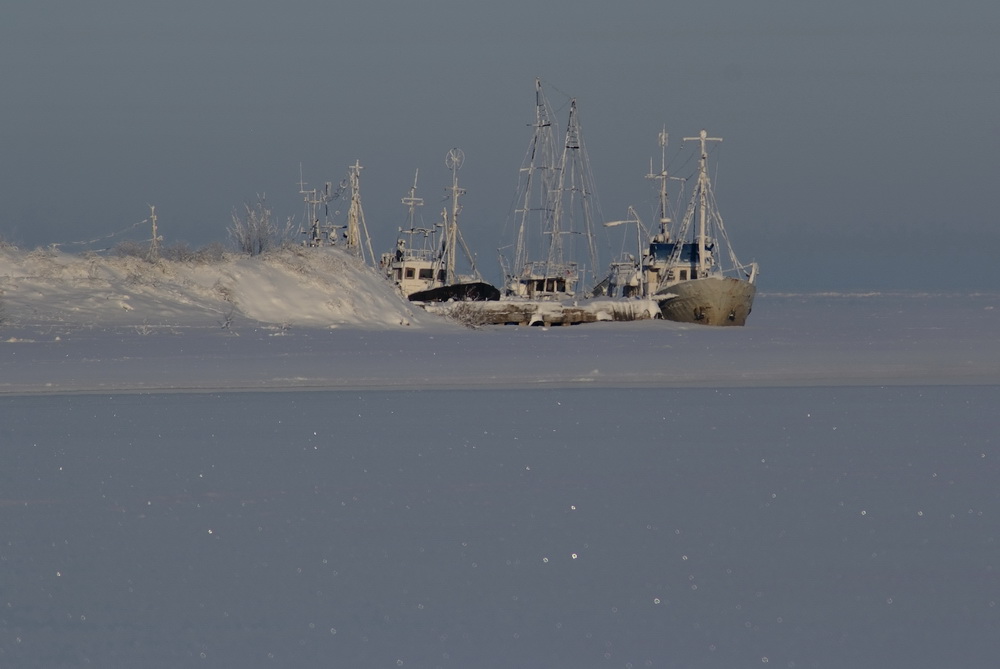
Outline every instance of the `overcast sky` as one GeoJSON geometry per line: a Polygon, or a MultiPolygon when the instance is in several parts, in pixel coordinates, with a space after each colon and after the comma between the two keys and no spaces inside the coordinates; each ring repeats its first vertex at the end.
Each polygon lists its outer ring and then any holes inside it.
{"type": "Polygon", "coordinates": [[[449,179],[443,158],[451,147],[463,148],[463,231],[488,278],[497,279],[496,249],[511,242],[502,236],[533,113],[533,80],[540,76],[563,121],[568,98],[576,96],[604,219],[621,219],[630,205],[652,223],[653,185],[644,178],[664,124],[678,153],[684,137],[705,128],[725,141],[713,151],[718,201],[740,260],[761,263],[760,290],[950,289],[987,290],[1000,288],[992,268],[1000,251],[993,197],[1000,168],[1000,4],[971,0],[920,8],[909,0],[822,3],[726,0],[693,3],[514,0],[484,4],[466,1],[333,3],[316,0],[189,2],[14,0],[0,9],[0,83],[4,111],[0,134],[0,238],[26,248],[57,243],[69,252],[104,247],[124,238],[143,240],[150,203],[156,206],[164,244],[225,242],[232,209],[264,193],[278,217],[302,217],[299,168],[310,187],[345,178],[348,165],[361,161],[363,204],[376,252],[390,248],[407,212],[400,202],[419,168],[425,218],[436,220],[449,179]],[[95,245],[71,244],[120,233],[95,245]]]}

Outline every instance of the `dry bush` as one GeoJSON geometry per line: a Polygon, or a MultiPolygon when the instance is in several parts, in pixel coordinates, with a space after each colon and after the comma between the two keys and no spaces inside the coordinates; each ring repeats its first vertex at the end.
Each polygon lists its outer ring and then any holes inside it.
{"type": "Polygon", "coordinates": [[[485,310],[477,302],[455,302],[448,310],[446,314],[448,318],[452,320],[468,327],[478,327],[489,324],[490,320],[485,310]]]}
{"type": "Polygon", "coordinates": [[[201,263],[208,263],[219,262],[224,259],[225,251],[224,245],[220,242],[212,242],[207,245],[195,251],[193,261],[201,263]]]}
{"type": "Polygon", "coordinates": [[[131,240],[125,240],[118,243],[111,249],[111,253],[115,256],[120,257],[135,257],[145,259],[148,257],[149,251],[148,246],[131,240]]]}
{"type": "Polygon", "coordinates": [[[252,256],[260,255],[268,251],[280,248],[288,244],[294,230],[291,219],[287,220],[283,229],[274,223],[271,210],[267,205],[264,196],[259,196],[255,205],[245,204],[242,212],[234,208],[232,215],[232,223],[228,230],[231,239],[235,244],[239,252],[252,256]]]}

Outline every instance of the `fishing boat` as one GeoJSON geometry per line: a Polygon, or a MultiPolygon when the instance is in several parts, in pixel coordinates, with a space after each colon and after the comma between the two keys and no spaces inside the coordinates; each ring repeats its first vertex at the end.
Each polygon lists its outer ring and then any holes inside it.
{"type": "Polygon", "coordinates": [[[644,257],[642,248],[644,240],[648,241],[649,235],[633,207],[629,205],[627,218],[623,220],[604,222],[604,227],[614,227],[622,225],[636,225],[636,246],[635,253],[623,252],[618,260],[611,263],[608,273],[602,281],[591,291],[591,297],[626,298],[646,298],[648,287],[644,279],[641,259],[644,257]]]}
{"type": "Polygon", "coordinates": [[[591,222],[595,216],[596,199],[592,175],[582,139],[575,98],[570,101],[567,129],[561,153],[557,150],[553,126],[553,112],[543,92],[540,79],[535,80],[535,116],[532,136],[520,170],[513,212],[515,235],[513,258],[510,262],[501,252],[501,267],[504,277],[504,296],[509,299],[556,301],[575,297],[588,269],[579,265],[575,257],[575,248],[581,238],[589,254],[591,273],[596,265],[597,254],[591,222]]]}
{"type": "Polygon", "coordinates": [[[382,255],[380,265],[385,275],[394,282],[407,299],[414,302],[485,301],[500,299],[500,290],[483,281],[475,265],[475,260],[464,241],[458,226],[458,218],[461,211],[460,197],[466,192],[458,186],[458,171],[464,161],[464,153],[459,149],[451,149],[446,158],[446,165],[452,172],[452,185],[449,189],[452,207],[443,209],[441,223],[431,227],[418,227],[415,215],[417,207],[423,206],[423,199],[416,197],[418,170],[408,196],[401,199],[408,209],[408,227],[399,229],[395,251],[382,255]],[[472,274],[460,275],[456,272],[458,246],[462,246],[472,274]]]}
{"type": "Polygon", "coordinates": [[[641,262],[644,288],[648,295],[658,303],[663,317],[669,320],[710,325],[743,325],[751,311],[756,291],[757,263],[741,264],[734,253],[717,207],[714,193],[708,171],[708,142],[720,142],[722,138],[710,137],[704,129],[697,137],[686,137],[684,141],[697,141],[701,149],[695,186],[685,213],[673,235],[667,203],[667,174],[665,162],[666,132],[660,134],[661,156],[661,172],[646,177],[660,181],[659,229],[651,238],[647,253],[641,262]]]}

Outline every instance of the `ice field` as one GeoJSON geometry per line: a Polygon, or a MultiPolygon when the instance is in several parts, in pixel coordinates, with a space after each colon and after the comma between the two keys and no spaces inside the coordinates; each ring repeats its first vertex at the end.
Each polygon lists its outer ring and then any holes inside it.
{"type": "MultiPolygon", "coordinates": [[[[22,264],[5,278],[0,336],[0,523],[0,665],[23,667],[749,667],[992,667],[1000,653],[1000,494],[995,409],[1000,403],[997,295],[909,294],[760,295],[746,328],[708,328],[664,322],[606,323],[565,328],[465,328],[431,318],[381,295],[319,316],[334,322],[259,319],[264,307],[245,297],[238,312],[225,313],[206,297],[199,308],[170,285],[199,290],[197,277],[117,285],[98,268],[84,281],[47,276],[22,264]]],[[[309,303],[284,285],[288,303],[309,303]]]]}

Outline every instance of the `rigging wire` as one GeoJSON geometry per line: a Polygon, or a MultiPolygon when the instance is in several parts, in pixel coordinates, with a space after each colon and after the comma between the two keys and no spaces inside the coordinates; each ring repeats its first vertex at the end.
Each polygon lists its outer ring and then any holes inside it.
{"type": "Polygon", "coordinates": [[[149,219],[146,218],[131,225],[123,229],[95,239],[88,240],[54,243],[48,246],[58,249],[62,246],[87,246],[101,242],[126,233],[131,231],[142,225],[149,223],[149,219]]]}

